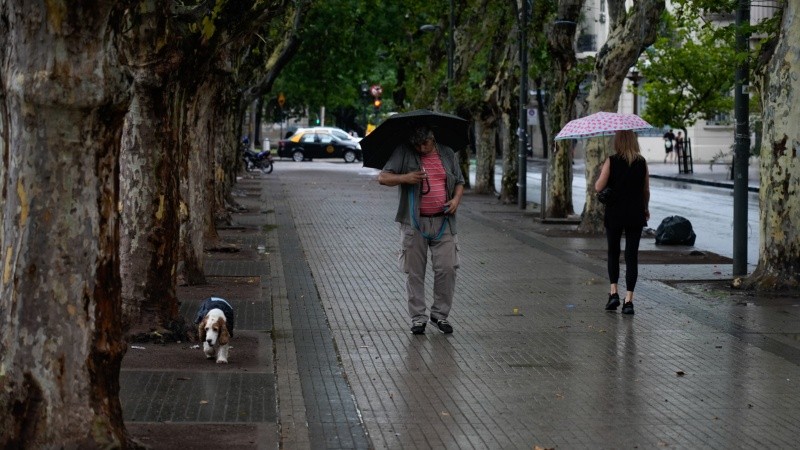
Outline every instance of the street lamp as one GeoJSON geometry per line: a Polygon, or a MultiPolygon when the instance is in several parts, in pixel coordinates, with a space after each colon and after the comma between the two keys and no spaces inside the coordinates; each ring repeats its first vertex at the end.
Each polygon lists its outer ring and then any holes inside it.
{"type": "Polygon", "coordinates": [[[640,74],[637,69],[634,68],[626,78],[630,80],[633,86],[633,113],[638,115],[638,90],[639,82],[644,78],[640,74]]]}

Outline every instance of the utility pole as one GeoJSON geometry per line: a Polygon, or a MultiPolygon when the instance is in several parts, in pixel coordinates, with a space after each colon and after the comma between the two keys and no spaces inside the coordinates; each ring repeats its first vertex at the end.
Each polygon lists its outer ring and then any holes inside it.
{"type": "Polygon", "coordinates": [[[518,164],[518,205],[520,209],[526,209],[527,203],[526,193],[527,189],[527,103],[528,85],[527,36],[526,30],[528,19],[528,0],[521,0],[519,3],[519,41],[520,79],[519,112],[519,124],[518,133],[519,141],[518,164]]]}
{"type": "MultiPolygon", "coordinates": [[[[747,275],[747,263],[748,205],[747,201],[748,191],[748,170],[750,151],[749,109],[748,77],[749,67],[748,58],[744,58],[736,70],[734,102],[735,106],[735,135],[734,168],[733,231],[733,275],[747,275]]],[[[738,0],[738,7],[736,13],[736,49],[739,54],[749,52],[749,42],[750,34],[743,29],[750,24],[750,11],[749,0],[738,0]]]]}

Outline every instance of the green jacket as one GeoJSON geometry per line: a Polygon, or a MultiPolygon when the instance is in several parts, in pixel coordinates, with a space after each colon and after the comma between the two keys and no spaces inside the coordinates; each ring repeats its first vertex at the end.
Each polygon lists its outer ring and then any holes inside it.
{"type": "MultiPolygon", "coordinates": [[[[384,171],[397,174],[402,174],[421,170],[421,162],[419,153],[408,144],[401,144],[394,151],[382,170],[384,171]]],[[[451,148],[437,143],[437,149],[446,173],[446,188],[448,201],[453,197],[456,185],[465,184],[456,155],[451,148]]],[[[414,214],[418,217],[421,200],[421,190],[419,185],[398,184],[400,198],[395,221],[413,226],[410,209],[410,196],[413,191],[415,208],[414,214]]],[[[451,234],[455,235],[457,231],[456,224],[456,214],[448,216],[451,234]]]]}

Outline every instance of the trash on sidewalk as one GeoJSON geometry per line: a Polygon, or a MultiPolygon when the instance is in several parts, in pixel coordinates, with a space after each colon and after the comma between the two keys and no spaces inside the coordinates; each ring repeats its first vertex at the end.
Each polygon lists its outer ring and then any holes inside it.
{"type": "Polygon", "coordinates": [[[687,245],[691,246],[695,245],[696,235],[694,232],[690,221],[682,216],[669,216],[664,219],[658,227],[656,231],[655,242],[656,245],[687,245]]]}

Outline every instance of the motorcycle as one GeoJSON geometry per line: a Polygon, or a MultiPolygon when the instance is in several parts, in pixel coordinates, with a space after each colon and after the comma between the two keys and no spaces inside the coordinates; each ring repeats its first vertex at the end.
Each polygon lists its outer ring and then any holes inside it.
{"type": "Polygon", "coordinates": [[[252,172],[258,170],[265,174],[270,174],[273,170],[273,165],[274,161],[269,149],[259,152],[254,152],[244,148],[243,155],[243,160],[245,164],[245,167],[248,172],[252,172]]]}

